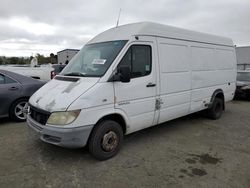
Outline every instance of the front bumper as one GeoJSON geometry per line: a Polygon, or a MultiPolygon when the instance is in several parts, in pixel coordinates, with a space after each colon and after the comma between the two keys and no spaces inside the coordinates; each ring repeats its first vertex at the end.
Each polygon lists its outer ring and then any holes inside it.
{"type": "Polygon", "coordinates": [[[72,128],[63,128],[47,126],[48,125],[43,125],[35,121],[28,115],[27,119],[27,123],[29,128],[31,132],[35,132],[35,136],[36,135],[43,141],[52,144],[64,147],[71,148],[75,148],[84,147],[87,143],[89,136],[94,125],[85,126],[72,128]]]}

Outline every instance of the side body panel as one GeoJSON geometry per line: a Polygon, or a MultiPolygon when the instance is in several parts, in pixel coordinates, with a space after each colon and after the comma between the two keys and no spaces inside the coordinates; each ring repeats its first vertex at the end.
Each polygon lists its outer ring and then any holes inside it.
{"type": "Polygon", "coordinates": [[[189,113],[190,106],[191,86],[191,71],[190,50],[188,45],[185,41],[173,40],[174,39],[157,38],[158,44],[159,64],[160,70],[159,74],[160,80],[160,99],[161,105],[159,118],[158,123],[161,123],[167,120],[173,119],[189,113]]]}
{"type": "Polygon", "coordinates": [[[225,97],[225,102],[232,100],[233,98],[236,85],[236,62],[235,51],[233,47],[203,44],[198,44],[192,43],[190,46],[191,50],[192,72],[192,86],[191,107],[190,112],[198,111],[205,108],[205,104],[210,102],[213,92],[217,89],[222,89],[225,97]]]}
{"type": "Polygon", "coordinates": [[[236,64],[235,51],[233,47],[215,45],[181,40],[162,38],[158,37],[157,40],[158,44],[159,64],[160,70],[159,74],[160,80],[160,96],[161,108],[158,123],[162,123],[162,122],[205,109],[210,101],[213,94],[216,89],[222,89],[225,97],[225,102],[233,99],[235,89],[236,75],[236,64]]]}

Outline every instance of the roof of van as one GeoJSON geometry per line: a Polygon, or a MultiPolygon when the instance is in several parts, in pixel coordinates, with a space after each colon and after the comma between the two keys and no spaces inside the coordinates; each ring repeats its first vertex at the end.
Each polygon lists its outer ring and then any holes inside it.
{"type": "Polygon", "coordinates": [[[212,35],[184,29],[170,26],[151,22],[138,22],[140,23],[136,23],[128,24],[112,28],[101,33],[88,42],[88,44],[93,43],[108,41],[119,40],[127,40],[131,39],[132,36],[141,36],[139,35],[148,36],[157,36],[167,38],[180,39],[184,40],[201,42],[215,44],[231,46],[233,46],[233,41],[229,38],[212,35]]]}

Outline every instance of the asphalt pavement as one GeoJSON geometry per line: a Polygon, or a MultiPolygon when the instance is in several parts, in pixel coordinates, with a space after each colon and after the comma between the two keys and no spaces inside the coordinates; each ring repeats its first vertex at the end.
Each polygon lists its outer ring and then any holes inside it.
{"type": "Polygon", "coordinates": [[[110,187],[118,188],[133,187],[171,187],[175,188],[184,187],[214,188],[218,187],[241,188],[250,188],[250,102],[246,101],[234,101],[226,104],[226,110],[220,120],[209,120],[199,114],[194,114],[134,133],[125,137],[125,141],[121,150],[116,157],[109,160],[100,162],[91,157],[86,148],[80,149],[66,149],[44,143],[36,139],[28,133],[26,123],[17,123],[11,122],[7,119],[0,119],[0,188],[15,187],[68,187],[110,187]]]}

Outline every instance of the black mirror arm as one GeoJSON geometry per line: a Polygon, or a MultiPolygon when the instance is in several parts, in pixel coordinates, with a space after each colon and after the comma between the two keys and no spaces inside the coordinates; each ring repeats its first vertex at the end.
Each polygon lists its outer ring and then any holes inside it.
{"type": "Polygon", "coordinates": [[[113,82],[120,81],[121,75],[120,73],[116,73],[112,75],[108,81],[109,82],[113,82]]]}
{"type": "Polygon", "coordinates": [[[113,74],[108,81],[111,82],[120,81],[124,83],[126,83],[130,82],[130,68],[127,66],[121,66],[123,67],[119,67],[117,70],[117,73],[113,74]]]}
{"type": "Polygon", "coordinates": [[[121,73],[117,73],[113,75],[113,81],[120,81],[121,77],[121,73]]]}

